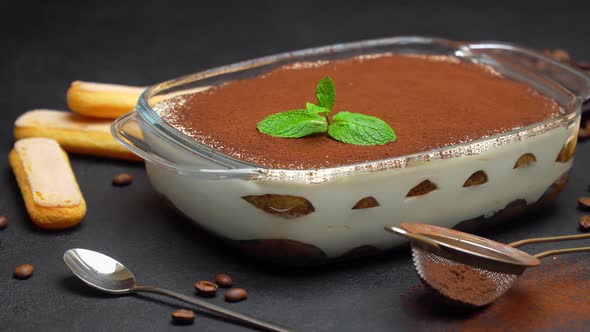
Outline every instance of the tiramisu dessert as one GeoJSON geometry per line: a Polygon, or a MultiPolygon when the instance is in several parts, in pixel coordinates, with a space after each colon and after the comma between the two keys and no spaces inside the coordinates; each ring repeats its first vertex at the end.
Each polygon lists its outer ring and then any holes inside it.
{"type": "Polygon", "coordinates": [[[357,55],[326,61],[294,61],[268,70],[254,71],[256,60],[246,63],[244,71],[253,74],[197,86],[185,77],[181,85],[157,86],[145,100],[151,109],[139,103],[138,112],[121,118],[115,126],[120,141],[145,158],[148,172],[154,187],[183,213],[199,224],[246,250],[282,262],[308,263],[375,253],[402,243],[387,234],[382,227],[406,221],[416,221],[450,227],[460,224],[464,226],[505,218],[548,201],[562,189],[573,158],[579,114],[565,100],[575,100],[575,96],[564,90],[559,90],[563,98],[550,97],[550,88],[539,88],[526,79],[510,77],[494,67],[454,56],[386,53],[357,55]],[[126,124],[135,118],[143,132],[143,143],[138,145],[125,138],[126,124]]]}

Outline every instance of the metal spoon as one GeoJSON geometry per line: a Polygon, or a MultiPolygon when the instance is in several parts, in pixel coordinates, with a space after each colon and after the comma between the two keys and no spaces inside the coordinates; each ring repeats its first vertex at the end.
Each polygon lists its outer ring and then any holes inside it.
{"type": "Polygon", "coordinates": [[[98,252],[80,248],[72,249],[66,251],[63,258],[66,265],[75,275],[87,284],[102,291],[109,293],[122,295],[137,292],[142,292],[153,293],[170,297],[174,299],[195,305],[200,308],[249,324],[268,331],[286,332],[290,332],[291,330],[268,323],[249,316],[232,311],[209,303],[201,300],[164,289],[155,287],[137,285],[134,275],[122,264],[112,258],[98,252]]]}

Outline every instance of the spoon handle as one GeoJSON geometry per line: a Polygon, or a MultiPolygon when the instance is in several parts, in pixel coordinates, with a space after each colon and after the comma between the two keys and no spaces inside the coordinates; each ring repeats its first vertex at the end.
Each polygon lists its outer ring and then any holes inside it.
{"type": "Polygon", "coordinates": [[[227,317],[232,318],[269,331],[284,332],[292,332],[291,330],[266,322],[260,320],[252,317],[211,304],[205,301],[168,290],[156,287],[136,285],[133,290],[137,292],[144,292],[153,293],[166,296],[181,301],[192,304],[198,307],[227,317]]]}

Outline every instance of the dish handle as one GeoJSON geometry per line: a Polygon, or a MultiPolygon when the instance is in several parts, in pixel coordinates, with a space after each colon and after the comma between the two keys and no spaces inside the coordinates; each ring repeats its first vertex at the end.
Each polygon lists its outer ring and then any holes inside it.
{"type": "Polygon", "coordinates": [[[585,105],[581,107],[587,111],[590,109],[590,76],[585,72],[546,56],[536,51],[507,43],[491,42],[484,42],[475,44],[463,44],[456,52],[458,56],[469,58],[477,58],[479,62],[496,62],[498,59],[502,64],[507,64],[517,70],[520,68],[546,79],[555,82],[571,92],[585,105]]]}
{"type": "Polygon", "coordinates": [[[177,168],[176,164],[169,160],[154,154],[144,140],[143,133],[137,121],[137,110],[133,110],[115,120],[111,126],[111,133],[118,142],[133,153],[147,161],[148,161],[170,168],[177,168]]]}
{"type": "Polygon", "coordinates": [[[157,166],[174,172],[181,175],[188,175],[204,179],[247,178],[260,173],[258,169],[204,169],[195,165],[186,164],[182,164],[156,154],[145,141],[141,127],[137,120],[138,112],[136,109],[115,120],[111,126],[111,133],[118,142],[133,153],[147,161],[157,166]]]}

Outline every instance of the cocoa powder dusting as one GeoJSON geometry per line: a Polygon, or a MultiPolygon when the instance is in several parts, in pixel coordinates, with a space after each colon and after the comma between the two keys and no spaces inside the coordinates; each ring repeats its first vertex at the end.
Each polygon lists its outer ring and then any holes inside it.
{"type": "Polygon", "coordinates": [[[435,290],[444,296],[454,301],[464,304],[476,306],[481,306],[486,304],[498,294],[500,286],[493,278],[493,274],[486,273],[473,267],[461,264],[451,264],[439,263],[428,260],[424,260],[421,265],[422,269],[423,281],[435,290]]]}
{"type": "Polygon", "coordinates": [[[582,255],[570,255],[544,259],[541,267],[528,269],[505,294],[488,306],[473,310],[460,309],[446,305],[433,296],[431,292],[420,285],[411,288],[402,294],[400,299],[402,307],[413,320],[421,327],[428,330],[445,331],[535,331],[543,330],[576,331],[588,330],[590,303],[588,299],[590,295],[590,266],[582,255]]]}
{"type": "Polygon", "coordinates": [[[525,85],[504,79],[487,67],[475,64],[457,62],[445,57],[385,55],[380,57],[369,57],[308,64],[302,63],[279,68],[255,78],[233,82],[201,92],[175,98],[183,100],[170,100],[161,114],[168,123],[199,141],[235,158],[267,167],[298,169],[330,167],[400,156],[469,141],[536,123],[559,114],[559,107],[550,99],[537,93],[525,85]],[[356,146],[338,142],[322,134],[298,139],[276,138],[257,132],[256,123],[275,112],[304,108],[306,102],[315,102],[315,86],[324,75],[333,78],[336,86],[336,100],[332,115],[343,110],[375,116],[387,122],[396,132],[398,141],[381,146],[356,146]]]}

